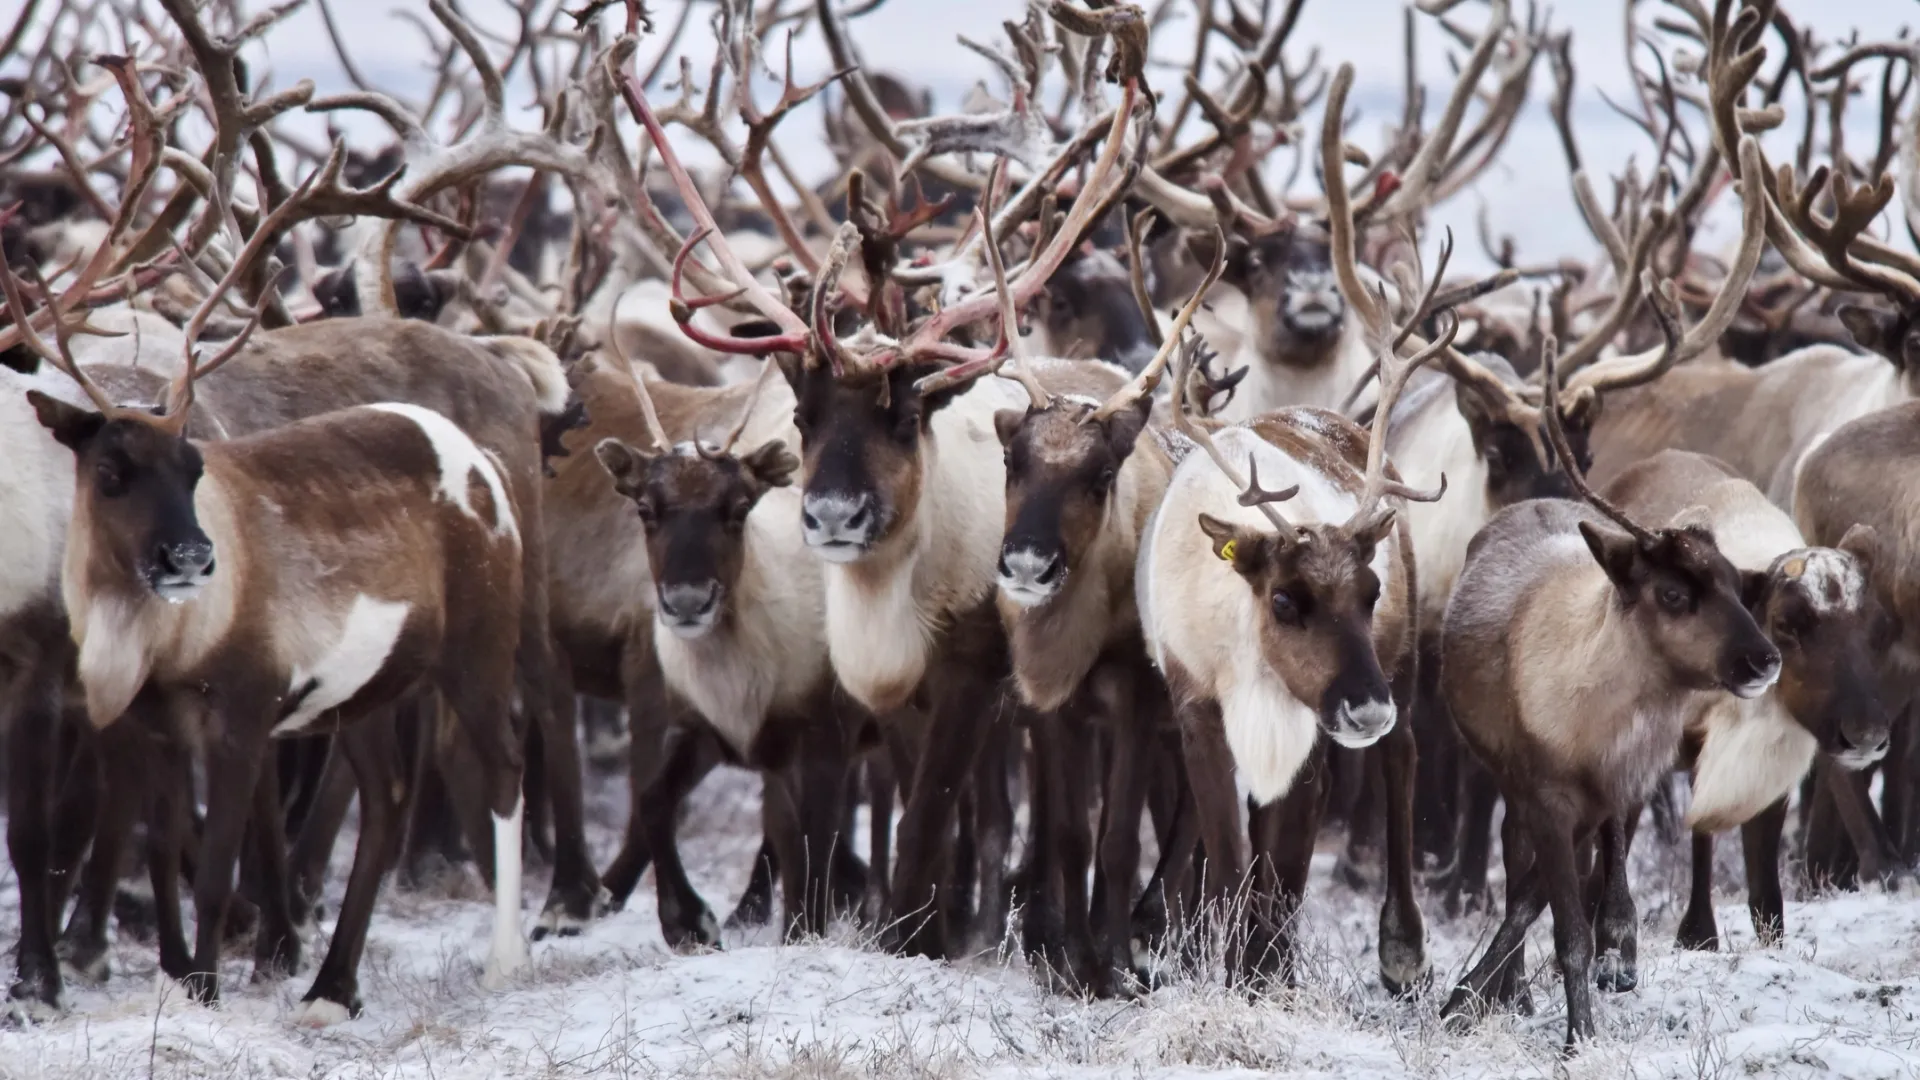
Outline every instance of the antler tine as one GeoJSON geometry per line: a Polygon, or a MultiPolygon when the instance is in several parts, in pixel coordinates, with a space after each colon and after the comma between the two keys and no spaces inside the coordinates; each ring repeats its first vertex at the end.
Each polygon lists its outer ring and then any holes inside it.
{"type": "MultiPolygon", "coordinates": [[[[1404,360],[1398,359],[1394,341],[1388,340],[1378,360],[1381,387],[1369,435],[1367,461],[1362,492],[1351,521],[1357,523],[1368,523],[1387,510],[1385,499],[1396,497],[1419,502],[1436,502],[1446,493],[1447,481],[1443,472],[1438,489],[1429,492],[1413,488],[1387,476],[1387,441],[1392,408],[1411,377],[1418,369],[1450,349],[1460,326],[1457,314],[1446,310],[1447,326],[1434,341],[1404,360]]],[[[1426,312],[1423,305],[1409,313],[1406,330],[1400,335],[1403,340],[1426,312]]]]}
{"type": "Polygon", "coordinates": [[[1625,530],[1643,545],[1650,545],[1657,539],[1653,533],[1638,524],[1591,487],[1579,466],[1566,437],[1561,417],[1558,386],[1557,341],[1549,334],[1544,343],[1542,362],[1544,374],[1545,399],[1544,418],[1549,440],[1569,480],[1581,498],[1625,530]]]}
{"type": "MultiPolygon", "coordinates": [[[[118,415],[121,410],[76,364],[66,346],[66,338],[59,312],[54,315],[53,325],[58,348],[49,347],[32,327],[22,285],[7,260],[0,256],[0,293],[4,293],[9,317],[18,329],[21,341],[37,355],[65,373],[78,384],[95,406],[106,416],[118,415]]],[[[0,225],[4,223],[17,213],[17,207],[0,212],[0,225]]],[[[51,307],[52,299],[42,285],[42,302],[51,307]]]]}
{"type": "MultiPolygon", "coordinates": [[[[1383,219],[1415,212],[1426,204],[1429,190],[1439,177],[1442,167],[1453,150],[1453,144],[1480,79],[1490,64],[1510,24],[1511,0],[1491,0],[1488,24],[1462,69],[1453,91],[1432,134],[1422,145],[1404,172],[1405,183],[1380,206],[1377,216],[1383,219]]],[[[1417,5],[1426,14],[1439,16],[1458,5],[1461,0],[1422,0],[1417,5]]]]}
{"type": "Polygon", "coordinates": [[[1738,147],[1745,177],[1736,182],[1742,202],[1742,240],[1732,265],[1701,320],[1681,338],[1677,334],[1677,305],[1673,301],[1671,281],[1656,286],[1651,271],[1643,272],[1643,286],[1666,339],[1662,345],[1646,352],[1610,359],[1571,375],[1566,389],[1573,393],[1587,387],[1600,394],[1651,382],[1678,363],[1691,359],[1716,343],[1738,313],[1763,252],[1767,207],[1758,143],[1751,135],[1743,136],[1738,147]]]}
{"type": "Polygon", "coordinates": [[[1237,498],[1238,504],[1244,507],[1263,507],[1268,504],[1282,502],[1290,499],[1298,493],[1299,485],[1292,485],[1283,489],[1270,490],[1262,488],[1259,481],[1257,457],[1250,457],[1248,464],[1249,475],[1245,489],[1237,498]]]}
{"type": "MultiPolygon", "coordinates": [[[[1214,245],[1212,262],[1200,286],[1178,313],[1169,332],[1164,338],[1150,363],[1132,380],[1089,415],[1088,421],[1104,421],[1143,398],[1153,393],[1163,376],[1172,354],[1208,293],[1223,274],[1226,245],[1224,236],[1216,226],[1213,235],[1214,245]]],[[[1150,306],[1143,306],[1143,313],[1151,326],[1155,317],[1150,306]]],[[[1138,257],[1137,243],[1134,256],[1138,257]]]]}
{"type": "Polygon", "coordinates": [[[1297,486],[1273,492],[1263,492],[1257,486],[1257,468],[1250,455],[1249,462],[1256,472],[1252,480],[1244,480],[1204,428],[1186,413],[1184,387],[1191,373],[1191,367],[1199,350],[1184,342],[1181,349],[1185,363],[1175,375],[1170,408],[1175,428],[1202,449],[1231,484],[1241,490],[1241,506],[1256,506],[1280,534],[1292,536],[1297,530],[1273,505],[1297,494],[1297,486]]]}
{"type": "Polygon", "coordinates": [[[625,352],[615,331],[615,313],[619,307],[616,303],[609,311],[606,340],[607,346],[626,373],[636,392],[648,433],[658,452],[665,453],[670,451],[673,444],[660,420],[654,403],[642,377],[625,352]]]}
{"type": "MultiPolygon", "coordinates": [[[[1321,135],[1322,169],[1327,201],[1331,260],[1342,297],[1361,319],[1365,331],[1376,340],[1396,334],[1386,314],[1359,276],[1356,251],[1357,240],[1351,196],[1341,169],[1345,154],[1342,136],[1346,100],[1355,77],[1352,64],[1343,64],[1335,73],[1328,89],[1321,135]]],[[[1452,377],[1472,388],[1479,397],[1519,420],[1528,419],[1533,409],[1493,373],[1449,346],[1438,354],[1440,364],[1452,377]]],[[[1428,344],[1415,333],[1407,337],[1419,349],[1428,344]]]]}
{"type": "Polygon", "coordinates": [[[975,213],[993,278],[1000,316],[1000,342],[995,351],[1003,348],[1014,361],[1014,377],[1028,393],[1031,410],[1043,411],[1052,406],[1052,396],[1039,381],[1031,369],[1019,328],[1019,315],[1015,298],[1009,286],[1003,256],[991,223],[991,201],[1004,165],[1004,159],[996,159],[989,172],[989,179],[975,213]]]}
{"type": "Polygon", "coordinates": [[[729,454],[747,427],[753,415],[763,391],[775,367],[774,362],[769,361],[763,363],[734,426],[729,430],[718,449],[718,453],[722,455],[729,454]]]}

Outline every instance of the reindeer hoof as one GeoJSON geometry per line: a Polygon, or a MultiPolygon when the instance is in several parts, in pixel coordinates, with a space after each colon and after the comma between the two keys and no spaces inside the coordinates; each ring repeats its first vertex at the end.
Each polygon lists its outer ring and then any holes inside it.
{"type": "Polygon", "coordinates": [[[7,1009],[10,1018],[19,1023],[39,1023],[58,1015],[64,1011],[61,980],[57,970],[43,969],[22,972],[9,990],[7,1009]]]}
{"type": "Polygon", "coordinates": [[[1614,993],[1623,993],[1633,990],[1637,984],[1637,964],[1616,951],[1608,950],[1595,960],[1594,969],[1595,984],[1601,990],[1614,993]]]}
{"type": "Polygon", "coordinates": [[[104,946],[75,943],[70,945],[63,941],[60,950],[62,967],[73,980],[95,987],[104,986],[111,976],[111,966],[104,946]]]}
{"type": "Polygon", "coordinates": [[[532,941],[539,942],[550,936],[561,938],[579,936],[588,924],[608,913],[613,907],[612,893],[604,887],[597,887],[590,900],[580,903],[557,899],[550,902],[530,934],[532,941]]]}
{"type": "Polygon", "coordinates": [[[321,1029],[338,1025],[360,1015],[363,1009],[362,1001],[355,995],[349,1004],[344,1004],[321,997],[310,998],[297,1007],[293,1016],[293,1024],[298,1027],[321,1029]]]}
{"type": "Polygon", "coordinates": [[[678,953],[693,953],[722,950],[722,941],[719,925],[711,911],[702,906],[691,925],[686,925],[681,919],[670,920],[663,911],[661,924],[663,936],[669,948],[678,953]]]}
{"type": "Polygon", "coordinates": [[[745,894],[726,920],[725,927],[730,930],[764,926],[771,920],[771,894],[750,890],[745,894]]]}

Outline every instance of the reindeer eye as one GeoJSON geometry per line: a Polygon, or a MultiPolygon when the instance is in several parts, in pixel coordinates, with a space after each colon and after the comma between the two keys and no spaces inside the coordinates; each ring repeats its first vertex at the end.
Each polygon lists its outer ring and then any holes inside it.
{"type": "Polygon", "coordinates": [[[118,465],[110,461],[100,461],[96,467],[96,476],[99,493],[104,496],[113,497],[123,494],[125,487],[125,478],[118,465]]]}
{"type": "Polygon", "coordinates": [[[1303,599],[1286,589],[1275,590],[1272,596],[1271,604],[1275,619],[1285,625],[1298,626],[1304,621],[1306,614],[1306,605],[1303,599]]]}
{"type": "Polygon", "coordinates": [[[636,512],[645,527],[650,531],[657,525],[657,513],[650,501],[644,499],[636,502],[636,512]]]}
{"type": "Polygon", "coordinates": [[[1102,470],[1097,477],[1094,486],[1096,491],[1104,492],[1110,490],[1116,479],[1116,470],[1110,466],[1102,470]]]}
{"type": "Polygon", "coordinates": [[[1688,597],[1685,591],[1674,585],[1660,585],[1656,592],[1656,597],[1662,608],[1671,613],[1677,614],[1685,611],[1688,605],[1688,597]]]}

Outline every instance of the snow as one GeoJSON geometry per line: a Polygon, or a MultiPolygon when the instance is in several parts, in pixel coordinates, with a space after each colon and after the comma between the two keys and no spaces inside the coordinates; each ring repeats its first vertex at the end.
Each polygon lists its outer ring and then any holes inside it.
{"type": "MultiPolygon", "coordinates": [[[[1392,1001],[1377,985],[1373,949],[1378,900],[1333,882],[1334,836],[1315,866],[1304,926],[1303,988],[1254,1000],[1211,981],[1175,980],[1136,1003],[1084,1002],[1043,991],[1012,949],[950,965],[892,957],[865,946],[857,927],[841,925],[825,943],[780,947],[769,930],[727,932],[728,951],[680,957],[664,948],[647,877],[628,906],[573,938],[534,944],[532,966],[497,994],[480,988],[493,911],[477,884],[429,895],[386,886],[360,974],[365,1014],[322,1030],[297,1025],[300,1001],[325,940],[311,941],[307,972],[280,983],[249,985],[248,948],[230,950],[225,1004],[207,1010],[157,973],[152,947],[124,940],[112,948],[113,977],[103,989],[69,985],[69,1012],[45,1024],[0,1028],[0,1078],[86,1076],[388,1078],[707,1076],[724,1077],[1215,1077],[1273,1075],[1369,1080],[1390,1077],[1908,1077],[1920,1075],[1920,903],[1877,891],[1789,901],[1787,945],[1775,951],[1757,947],[1739,894],[1722,893],[1719,917],[1727,952],[1684,954],[1670,945],[1686,892],[1682,862],[1647,830],[1636,853],[1636,897],[1643,920],[1639,989],[1598,998],[1599,1041],[1568,1063],[1558,1056],[1564,1021],[1545,918],[1528,941],[1536,1017],[1494,1015],[1466,1034],[1451,1034],[1437,1017],[1440,1001],[1495,926],[1486,911],[1448,920],[1426,899],[1436,984],[1413,1002],[1392,1001]]],[[[756,783],[734,773],[713,778],[696,794],[681,833],[690,873],[722,917],[744,886],[759,823],[756,783]]],[[[618,839],[624,780],[599,780],[590,806],[596,855],[604,865],[618,839]]],[[[0,939],[18,936],[18,899],[9,873],[0,882],[0,939]]],[[[327,902],[336,911],[351,848],[344,836],[327,902]]],[[[525,924],[531,926],[545,883],[530,865],[525,924]]],[[[1722,882],[1737,882],[1737,844],[1722,842],[1722,882]]]]}

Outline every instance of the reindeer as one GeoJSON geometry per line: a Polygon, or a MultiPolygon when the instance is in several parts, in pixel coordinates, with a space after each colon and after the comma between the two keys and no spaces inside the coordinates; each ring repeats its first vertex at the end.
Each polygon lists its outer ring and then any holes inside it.
{"type": "MultiPolygon", "coordinates": [[[[1920,404],[1910,402],[1872,413],[1841,427],[1808,454],[1797,475],[1792,503],[1794,520],[1812,544],[1842,544],[1851,537],[1850,549],[1863,555],[1865,584],[1890,616],[1879,653],[1878,671],[1887,711],[1896,716],[1911,707],[1914,670],[1915,592],[1906,575],[1908,503],[1901,491],[1902,466],[1915,455],[1912,433],[1920,404]]],[[[1856,851],[1863,877],[1880,877],[1883,867],[1903,865],[1903,851],[1882,827],[1862,785],[1849,782],[1826,783],[1856,851]]],[[[1886,783],[1890,791],[1911,779],[1894,773],[1904,740],[1897,737],[1886,783]]]]}
{"type": "MultiPolygon", "coordinates": [[[[1522,951],[1525,933],[1544,906],[1552,906],[1556,950],[1567,998],[1569,1048],[1594,1034],[1591,993],[1596,975],[1604,989],[1630,989],[1634,976],[1624,945],[1633,925],[1631,898],[1626,895],[1624,814],[1638,807],[1674,760],[1687,717],[1712,695],[1727,691],[1747,700],[1765,693],[1779,676],[1781,657],[1742,602],[1745,581],[1703,527],[1647,529],[1591,489],[1575,469],[1566,472],[1585,504],[1539,499],[1502,510],[1475,539],[1445,618],[1441,690],[1465,742],[1494,777],[1506,802],[1507,910],[1486,952],[1449,997],[1445,1013],[1457,1017],[1491,1000],[1525,1002],[1522,951]],[[1600,831],[1609,881],[1597,928],[1589,924],[1576,855],[1600,831]],[[1604,962],[1593,970],[1596,947],[1604,962]]],[[[1574,460],[1559,423],[1557,350],[1549,339],[1543,365],[1548,433],[1561,462],[1574,460]]],[[[1750,182],[1742,197],[1759,199],[1750,182]]]]}
{"type": "MultiPolygon", "coordinates": [[[[1029,953],[1046,960],[1067,982],[1109,995],[1132,968],[1130,913],[1152,740],[1165,705],[1158,685],[1139,676],[1147,661],[1132,584],[1142,533],[1165,491],[1173,464],[1157,438],[1135,448],[1149,424],[1154,392],[1174,347],[1221,268],[1217,266],[1174,322],[1172,334],[1133,380],[1113,365],[1051,361],[1030,365],[1012,342],[1028,404],[994,417],[1007,462],[1006,524],[997,569],[1000,614],[1008,629],[1015,687],[1024,703],[1036,711],[1034,827],[1037,880],[1027,916],[1029,953]],[[1113,732],[1096,888],[1102,953],[1096,950],[1084,882],[1091,842],[1086,829],[1085,792],[1071,730],[1060,711],[1104,712],[1113,732]],[[1065,918],[1066,948],[1044,942],[1056,888],[1065,918]]],[[[1146,295],[1140,269],[1135,271],[1140,296],[1146,295]]]]}
{"type": "MultiPolygon", "coordinates": [[[[847,761],[823,634],[824,600],[818,561],[806,556],[800,534],[798,497],[788,489],[799,462],[781,438],[771,438],[749,453],[732,450],[755,413],[759,393],[751,393],[733,430],[715,449],[695,439],[675,442],[666,432],[693,427],[682,417],[661,417],[643,380],[633,377],[653,452],[642,451],[612,435],[594,442],[596,459],[613,479],[613,489],[639,509],[654,592],[654,653],[667,687],[690,703],[718,736],[722,753],[757,764],[767,781],[769,839],[783,884],[788,935],[825,933],[829,869],[848,854],[835,846],[847,761]]],[[[672,835],[674,805],[699,779],[717,756],[695,733],[674,741],[657,785],[637,806],[655,864],[663,928],[671,943],[718,944],[717,930],[681,870],[672,835]]]]}
{"type": "MultiPolygon", "coordinates": [[[[1245,780],[1254,809],[1247,830],[1265,867],[1253,878],[1252,911],[1237,916],[1229,950],[1229,979],[1261,979],[1292,968],[1291,919],[1301,898],[1324,794],[1324,766],[1314,760],[1322,731],[1338,744],[1359,749],[1387,738],[1390,884],[1381,917],[1381,980],[1396,993],[1414,986],[1426,971],[1423,925],[1411,884],[1412,733],[1395,722],[1404,703],[1389,685],[1410,686],[1416,593],[1410,539],[1395,523],[1398,500],[1438,498],[1406,487],[1388,469],[1385,443],[1387,419],[1410,374],[1450,342],[1456,321],[1441,341],[1406,361],[1390,355],[1406,333],[1383,338],[1380,404],[1371,434],[1326,410],[1289,407],[1210,434],[1181,409],[1185,372],[1175,379],[1172,414],[1180,431],[1208,453],[1180,462],[1143,543],[1137,583],[1143,630],[1175,703],[1206,854],[1205,894],[1216,903],[1228,903],[1249,871],[1233,780],[1235,768],[1245,780]],[[1260,488],[1261,472],[1290,485],[1278,490],[1260,488]],[[1296,497],[1290,518],[1271,504],[1296,497]]],[[[1335,216],[1348,215],[1334,243],[1351,238],[1351,211],[1342,186],[1329,190],[1335,216]]],[[[1406,319],[1410,328],[1434,297],[1429,291],[1406,319]]]]}
{"type": "Polygon", "coordinates": [[[1767,693],[1749,700],[1715,695],[1684,720],[1683,762],[1692,774],[1692,798],[1686,822],[1693,831],[1693,883],[1678,939],[1683,948],[1718,948],[1712,901],[1712,835],[1740,825],[1748,874],[1749,905],[1759,940],[1777,946],[1785,930],[1777,864],[1787,796],[1811,767],[1817,751],[1844,769],[1861,770],[1886,756],[1890,725],[1870,658],[1884,654],[1896,627],[1866,583],[1878,540],[1872,528],[1855,525],[1834,548],[1809,546],[1788,516],[1726,464],[1689,452],[1665,451],[1623,472],[1604,492],[1609,500],[1637,519],[1665,522],[1669,528],[1704,527],[1714,535],[1727,558],[1744,576],[1743,602],[1783,656],[1779,680],[1767,693]]]}
{"type": "MultiPolygon", "coordinates": [[[[426,679],[453,705],[483,763],[483,797],[493,817],[497,911],[486,981],[499,986],[528,960],[519,918],[521,812],[519,736],[511,717],[513,655],[519,643],[522,554],[516,508],[496,461],[444,417],[411,404],[353,408],[233,440],[197,444],[183,432],[197,374],[219,368],[246,343],[245,332],[203,366],[189,353],[159,415],[119,407],[73,363],[56,314],[57,351],[22,318],[15,325],[30,348],[78,382],[95,408],[81,408],[33,390],[27,396],[41,424],[76,457],[73,515],[62,573],[62,594],[77,649],[76,669],[90,723],[103,729],[134,709],[139,723],[173,726],[201,743],[212,784],[195,885],[198,941],[186,967],[168,971],[204,1002],[218,1000],[222,928],[238,850],[270,740],[340,727],[385,707],[426,679]]],[[[334,945],[302,1007],[302,1021],[333,1024],[358,1011],[356,970],[390,835],[391,765],[369,754],[358,759],[365,831],[334,945]]],[[[242,253],[189,329],[193,331],[258,250],[242,253]]],[[[10,311],[29,311],[12,272],[0,270],[10,311]]]]}

